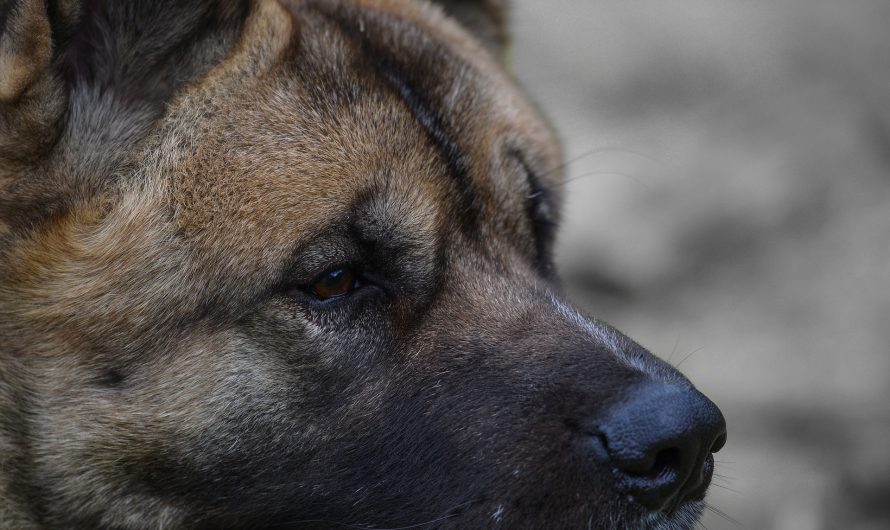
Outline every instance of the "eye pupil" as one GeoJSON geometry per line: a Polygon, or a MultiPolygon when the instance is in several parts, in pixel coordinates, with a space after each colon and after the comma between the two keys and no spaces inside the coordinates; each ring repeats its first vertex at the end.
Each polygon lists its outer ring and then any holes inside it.
{"type": "Polygon", "coordinates": [[[354,273],[350,269],[342,268],[330,271],[319,278],[311,287],[312,292],[319,300],[324,300],[348,294],[358,287],[358,282],[354,273]]]}

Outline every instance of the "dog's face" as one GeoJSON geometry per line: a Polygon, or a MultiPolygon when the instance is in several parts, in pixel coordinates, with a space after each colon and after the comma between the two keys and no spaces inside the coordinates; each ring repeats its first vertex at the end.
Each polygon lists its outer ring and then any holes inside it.
{"type": "Polygon", "coordinates": [[[720,413],[677,372],[613,329],[581,316],[562,301],[555,284],[551,250],[559,207],[560,159],[550,132],[490,54],[499,44],[497,1],[444,3],[464,28],[430,4],[397,0],[242,2],[184,7],[58,2],[19,0],[7,11],[1,82],[0,197],[0,334],[0,524],[151,528],[163,526],[296,527],[334,526],[527,527],[692,526],[724,435],[720,413]]]}

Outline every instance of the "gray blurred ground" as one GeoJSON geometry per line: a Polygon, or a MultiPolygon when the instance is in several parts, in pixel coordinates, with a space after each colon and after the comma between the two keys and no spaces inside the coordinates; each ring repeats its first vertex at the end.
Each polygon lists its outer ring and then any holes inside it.
{"type": "Polygon", "coordinates": [[[729,426],[729,445],[721,452],[709,502],[738,523],[709,512],[703,522],[708,529],[890,529],[890,50],[890,0],[514,0],[512,67],[560,133],[568,160],[567,211],[558,256],[574,300],[591,313],[609,321],[680,368],[725,410],[729,426]]]}

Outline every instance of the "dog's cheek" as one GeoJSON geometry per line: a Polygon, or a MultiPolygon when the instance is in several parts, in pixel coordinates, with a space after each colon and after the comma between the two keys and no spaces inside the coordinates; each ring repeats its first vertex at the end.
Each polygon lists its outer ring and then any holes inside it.
{"type": "MultiPolygon", "coordinates": [[[[145,352],[143,361],[128,363],[128,372],[114,377],[114,381],[96,379],[96,375],[104,372],[103,363],[48,360],[36,369],[42,374],[38,395],[42,397],[32,410],[35,461],[41,497],[59,499],[57,521],[79,520],[92,524],[111,524],[118,509],[128,506],[136,510],[164,510],[182,517],[208,509],[208,500],[219,494],[212,487],[218,479],[235,480],[255,463],[242,455],[263,456],[262,446],[298,422],[287,403],[296,395],[296,387],[281,379],[282,370],[236,335],[191,337],[169,352],[145,352]]],[[[229,493],[239,491],[234,485],[229,493]]]]}
{"type": "Polygon", "coordinates": [[[156,355],[137,372],[128,377],[125,385],[110,401],[119,409],[119,421],[93,437],[97,446],[90,450],[96,454],[105,453],[119,462],[117,471],[128,481],[182,504],[187,512],[210,512],[236,517],[249,513],[271,513],[290,510],[305,483],[321,484],[327,492],[339,489],[327,476],[329,469],[319,469],[311,455],[324,451],[326,461],[335,461],[350,442],[343,425],[356,425],[355,418],[365,416],[384,392],[389,380],[375,375],[366,360],[378,354],[371,337],[354,333],[350,337],[328,338],[307,333],[305,329],[260,317],[243,321],[237,329],[218,333],[198,333],[182,343],[177,351],[156,355]]]}

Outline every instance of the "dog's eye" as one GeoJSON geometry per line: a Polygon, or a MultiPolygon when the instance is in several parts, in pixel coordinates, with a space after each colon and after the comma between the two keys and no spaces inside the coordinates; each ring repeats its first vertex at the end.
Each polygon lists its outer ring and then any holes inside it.
{"type": "Polygon", "coordinates": [[[319,300],[324,300],[344,296],[349,294],[360,286],[360,282],[356,274],[350,268],[338,268],[325,273],[319,277],[311,284],[309,288],[312,294],[319,300]]]}

